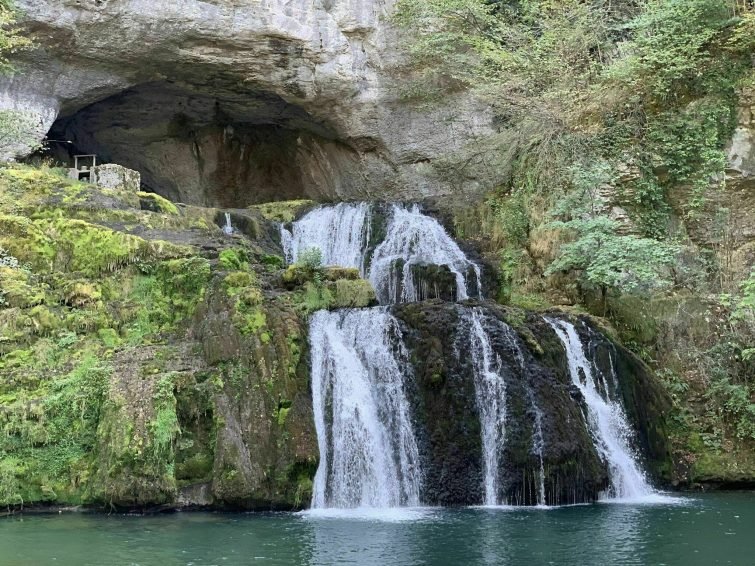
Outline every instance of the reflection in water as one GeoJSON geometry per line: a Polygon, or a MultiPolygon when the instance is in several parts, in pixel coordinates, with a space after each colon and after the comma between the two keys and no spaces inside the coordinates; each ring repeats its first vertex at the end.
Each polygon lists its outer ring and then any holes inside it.
{"type": "Polygon", "coordinates": [[[76,515],[0,519],[0,565],[9,566],[48,564],[65,565],[155,565],[160,566],[218,564],[310,565],[355,564],[362,566],[391,564],[410,565],[539,565],[556,564],[605,565],[665,564],[669,565],[750,564],[755,550],[755,515],[752,510],[755,494],[707,494],[681,505],[632,505],[602,504],[546,509],[521,508],[429,509],[408,509],[381,515],[355,510],[340,514],[314,513],[290,514],[283,513],[242,515],[220,514],[179,514],[155,517],[115,517],[76,515]]]}

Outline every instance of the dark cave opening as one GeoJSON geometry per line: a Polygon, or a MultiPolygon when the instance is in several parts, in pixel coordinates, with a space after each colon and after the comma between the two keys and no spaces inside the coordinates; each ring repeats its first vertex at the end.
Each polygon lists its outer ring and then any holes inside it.
{"type": "Polygon", "coordinates": [[[73,143],[50,142],[47,151],[54,159],[69,162],[74,154],[97,154],[99,162],[116,163],[141,172],[143,189],[162,195],[172,201],[195,205],[236,208],[264,202],[304,198],[321,199],[334,198],[359,175],[360,158],[326,123],[315,118],[301,107],[287,102],[276,95],[262,92],[243,96],[220,98],[190,91],[171,83],[161,82],[140,85],[72,112],[63,112],[49,132],[49,140],[69,140],[73,143]]]}

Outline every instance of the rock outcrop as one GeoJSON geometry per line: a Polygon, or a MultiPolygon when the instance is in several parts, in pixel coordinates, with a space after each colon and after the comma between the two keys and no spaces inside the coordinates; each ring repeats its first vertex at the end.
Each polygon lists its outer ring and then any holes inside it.
{"type": "MultiPolygon", "coordinates": [[[[451,192],[452,186],[437,174],[431,163],[462,149],[472,138],[490,132],[490,112],[462,93],[428,110],[397,98],[399,80],[391,77],[401,60],[400,39],[390,25],[391,0],[239,2],[235,0],[160,2],[133,0],[61,1],[19,0],[18,5],[39,46],[16,63],[20,72],[0,84],[0,107],[25,111],[34,117],[39,138],[52,128],[51,139],[74,141],[73,150],[92,152],[141,172],[146,187],[170,198],[192,204],[232,206],[306,196],[317,198],[414,198],[451,192]]],[[[466,189],[490,187],[489,173],[469,167],[464,172],[466,189]]],[[[71,146],[55,142],[50,147],[61,156],[71,146]]]]}
{"type": "MultiPolygon", "coordinates": [[[[538,486],[541,476],[548,505],[593,502],[609,484],[609,471],[598,453],[584,420],[587,411],[584,398],[571,382],[566,355],[557,337],[540,315],[502,307],[486,302],[478,305],[489,318],[513,324],[521,346],[511,349],[512,335],[495,325],[485,326],[499,365],[507,368],[505,389],[505,443],[498,457],[500,491],[496,499],[516,505],[534,505],[538,503],[538,486]],[[535,449],[540,441],[540,455],[535,449]]],[[[405,324],[404,335],[410,353],[414,382],[409,392],[415,418],[420,453],[423,464],[423,502],[430,505],[474,505],[483,501],[483,453],[480,416],[481,408],[475,394],[475,371],[471,354],[459,339],[464,331],[463,311],[470,306],[431,301],[393,306],[393,313],[405,324]]],[[[665,414],[670,404],[665,393],[644,364],[627,351],[592,329],[590,322],[585,320],[577,323],[599,371],[606,375],[616,375],[615,394],[622,399],[630,422],[637,435],[635,445],[652,477],[660,483],[669,481],[670,457],[666,441],[665,414]]]]}
{"type": "Polygon", "coordinates": [[[729,272],[732,280],[739,281],[747,278],[755,264],[755,88],[742,88],[739,93],[739,105],[737,111],[737,125],[732,138],[726,149],[728,161],[724,177],[713,180],[701,210],[693,210],[691,203],[696,199],[690,186],[679,186],[670,191],[668,197],[673,209],[682,220],[693,242],[705,248],[715,250],[721,263],[729,272]]]}

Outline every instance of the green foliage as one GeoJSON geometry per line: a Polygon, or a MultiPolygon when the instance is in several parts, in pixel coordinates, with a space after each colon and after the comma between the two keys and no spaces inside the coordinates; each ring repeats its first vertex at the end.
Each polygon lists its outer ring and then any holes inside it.
{"type": "Polygon", "coordinates": [[[658,0],[646,3],[645,8],[639,15],[626,24],[625,28],[632,34],[632,44],[627,48],[628,55],[620,59],[608,69],[609,78],[620,82],[638,96],[646,96],[660,100],[687,95],[690,89],[698,86],[702,76],[701,70],[712,63],[713,56],[709,48],[731,21],[731,11],[722,0],[658,0]]]}
{"type": "Polygon", "coordinates": [[[261,257],[261,263],[273,269],[280,269],[284,267],[286,262],[281,256],[269,254],[266,254],[261,257]]]}
{"type": "Polygon", "coordinates": [[[596,288],[601,290],[604,301],[608,290],[614,290],[620,293],[635,292],[647,292],[668,287],[670,283],[668,267],[674,262],[674,247],[652,239],[621,233],[619,223],[605,216],[599,190],[611,181],[612,172],[607,163],[598,161],[587,166],[574,165],[571,170],[572,185],[571,190],[554,208],[554,213],[565,219],[550,223],[551,228],[565,231],[572,240],[561,246],[557,256],[544,272],[546,276],[558,273],[576,273],[582,291],[596,288]]]}
{"type": "Polygon", "coordinates": [[[17,15],[14,4],[11,0],[3,0],[0,4],[0,73],[8,73],[14,69],[8,59],[9,55],[29,48],[32,44],[31,40],[21,35],[20,30],[16,27],[17,15]]]}
{"type": "Polygon", "coordinates": [[[249,258],[247,252],[242,248],[229,248],[222,251],[219,256],[219,263],[222,269],[230,271],[245,271],[249,269],[249,258]]]}
{"type": "Polygon", "coordinates": [[[747,280],[743,281],[740,286],[741,294],[741,298],[738,302],[735,312],[736,316],[744,318],[748,315],[755,315],[755,269],[754,269],[747,280]]]}
{"type": "Polygon", "coordinates": [[[584,286],[602,289],[604,296],[607,288],[623,292],[646,292],[669,286],[670,281],[664,271],[674,260],[674,254],[670,247],[652,239],[617,233],[618,224],[604,215],[588,219],[580,219],[553,223],[554,227],[564,229],[574,234],[575,240],[562,246],[559,255],[546,270],[545,275],[551,275],[555,273],[575,271],[584,286]]]}
{"type": "Polygon", "coordinates": [[[48,359],[54,374],[41,382],[36,390],[19,391],[10,403],[3,403],[0,418],[0,505],[15,505],[23,501],[41,501],[67,497],[77,497],[78,477],[88,467],[91,454],[96,442],[96,431],[111,369],[97,359],[94,354],[76,348],[69,335],[63,335],[56,345],[56,357],[48,359]],[[71,360],[73,367],[68,373],[58,371],[64,360],[71,360]],[[84,356],[78,360],[73,356],[79,353],[84,356]]]}
{"type": "Polygon", "coordinates": [[[300,253],[296,264],[306,271],[314,274],[322,270],[323,264],[322,252],[319,248],[313,247],[304,250],[300,253]]]}
{"type": "Polygon", "coordinates": [[[151,442],[152,458],[157,462],[170,462],[174,461],[175,438],[180,432],[176,410],[176,399],[174,393],[176,374],[167,374],[157,383],[153,397],[153,409],[155,417],[149,424],[151,442]]]}

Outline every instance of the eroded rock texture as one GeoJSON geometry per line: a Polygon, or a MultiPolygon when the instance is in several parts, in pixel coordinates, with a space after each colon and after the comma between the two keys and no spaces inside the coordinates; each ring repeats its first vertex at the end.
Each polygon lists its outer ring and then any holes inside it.
{"type": "MultiPolygon", "coordinates": [[[[431,163],[463,148],[472,138],[490,132],[490,113],[463,94],[427,111],[397,99],[398,81],[391,77],[401,59],[400,42],[389,23],[391,0],[242,1],[234,0],[159,2],[135,0],[60,1],[20,0],[19,5],[40,47],[18,62],[20,73],[0,85],[0,105],[32,113],[40,137],[52,128],[50,139],[72,140],[75,146],[52,144],[61,154],[66,150],[93,152],[141,172],[146,187],[172,198],[192,204],[231,206],[302,196],[321,198],[417,197],[451,192],[451,186],[437,175],[431,163]]],[[[489,173],[470,169],[463,171],[467,188],[490,187],[489,173]]]]}

